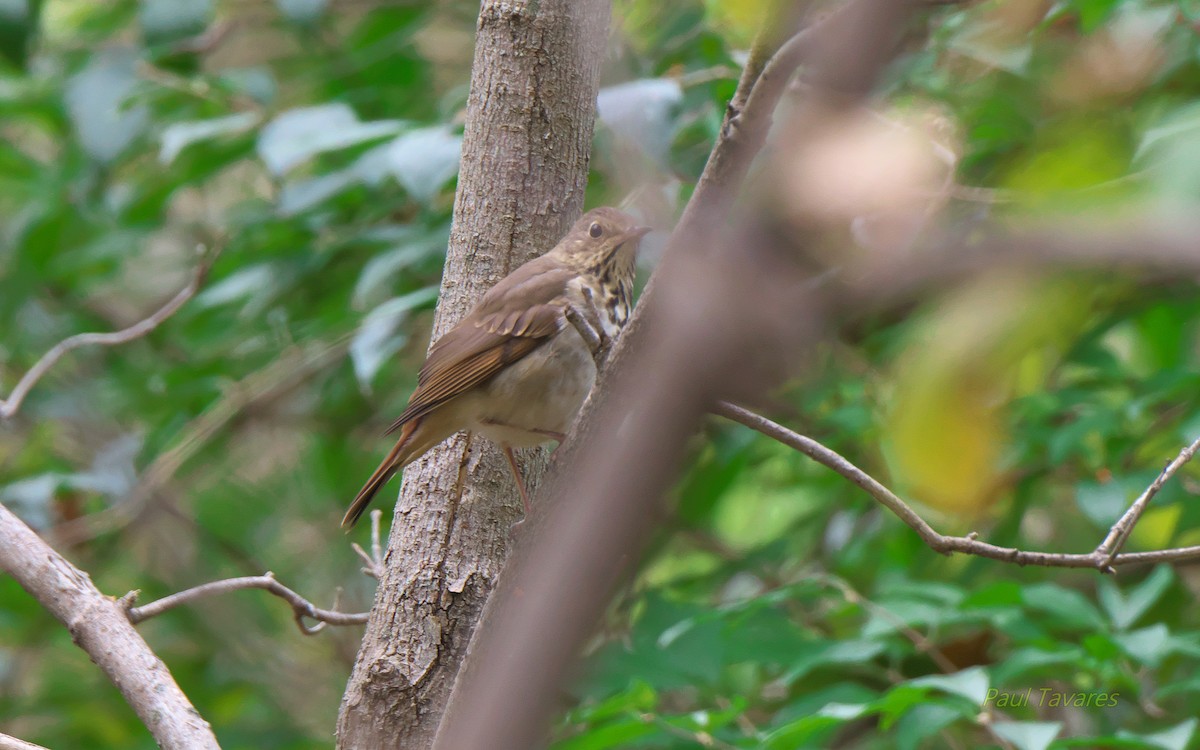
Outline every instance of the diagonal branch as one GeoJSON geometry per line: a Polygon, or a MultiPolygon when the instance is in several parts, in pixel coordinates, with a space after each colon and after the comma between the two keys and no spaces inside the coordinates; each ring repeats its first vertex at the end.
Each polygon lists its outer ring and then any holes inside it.
{"type": "Polygon", "coordinates": [[[216,255],[214,254],[198,265],[189,283],[153,314],[119,331],[103,333],[95,332],[76,334],[61,341],[44,354],[18,382],[7,399],[0,399],[0,420],[11,419],[19,410],[26,396],[44,375],[64,356],[72,350],[88,345],[109,346],[119,345],[147,335],[175,313],[198,292],[216,255]]]}
{"type": "Polygon", "coordinates": [[[190,703],[165,666],[136,631],[116,601],[100,592],[88,576],[56,552],[0,503],[0,569],[9,574],[70,632],[74,643],[83,649],[119,690],[162,749],[171,750],[215,750],[218,745],[210,727],[190,703]]]}
{"type": "Polygon", "coordinates": [[[998,546],[978,540],[974,532],[964,537],[940,534],[901,498],[841,455],[812,439],[797,433],[745,408],[721,401],[712,412],[752,429],[800,452],[844,477],[864,490],[916,532],[932,550],[947,555],[956,552],[1024,565],[1076,568],[1096,568],[1104,572],[1113,572],[1113,566],[1165,562],[1180,562],[1200,559],[1200,546],[1181,547],[1145,552],[1119,554],[1119,549],[1149,501],[1169,478],[1200,449],[1200,439],[1191,444],[1170,464],[1112,528],[1104,542],[1093,552],[1084,554],[1038,552],[998,546]]]}
{"type": "Polygon", "coordinates": [[[1192,459],[1200,448],[1199,438],[1182,450],[1176,458],[1169,462],[1146,490],[1132,503],[1130,507],[1114,525],[1107,536],[1092,554],[1103,559],[1103,567],[1109,567],[1114,563],[1130,534],[1151,500],[1162,488],[1165,484],[1181,467],[1192,459]]]}

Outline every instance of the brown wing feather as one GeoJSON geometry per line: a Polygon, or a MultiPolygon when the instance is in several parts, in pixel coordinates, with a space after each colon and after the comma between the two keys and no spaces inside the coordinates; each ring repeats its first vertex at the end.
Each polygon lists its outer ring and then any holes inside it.
{"type": "Polygon", "coordinates": [[[471,313],[432,347],[418,378],[418,387],[410,398],[408,406],[386,432],[391,433],[413,419],[426,415],[443,404],[491,378],[508,365],[519,360],[537,348],[558,330],[563,311],[562,295],[572,272],[544,256],[524,265],[504,279],[486,295],[471,313]]]}

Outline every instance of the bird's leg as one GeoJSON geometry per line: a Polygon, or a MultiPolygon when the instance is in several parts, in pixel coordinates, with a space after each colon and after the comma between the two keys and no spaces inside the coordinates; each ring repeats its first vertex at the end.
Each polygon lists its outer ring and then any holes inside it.
{"type": "Polygon", "coordinates": [[[503,444],[502,448],[509,464],[522,500],[525,515],[528,516],[530,512],[530,503],[528,493],[522,476],[511,447],[503,444]]]}
{"type": "Polygon", "coordinates": [[[612,341],[600,330],[589,321],[584,313],[572,305],[568,305],[564,312],[566,320],[571,323],[590,350],[598,369],[607,358],[607,354],[612,341]]]}

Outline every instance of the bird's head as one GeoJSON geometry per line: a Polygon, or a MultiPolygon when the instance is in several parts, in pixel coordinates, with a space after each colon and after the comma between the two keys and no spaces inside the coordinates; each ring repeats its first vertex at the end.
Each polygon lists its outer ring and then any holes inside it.
{"type": "Polygon", "coordinates": [[[611,207],[600,207],[585,213],[551,252],[557,254],[566,263],[595,275],[602,275],[603,270],[614,268],[620,273],[632,274],[640,238],[652,230],[641,225],[629,214],[611,207]]]}

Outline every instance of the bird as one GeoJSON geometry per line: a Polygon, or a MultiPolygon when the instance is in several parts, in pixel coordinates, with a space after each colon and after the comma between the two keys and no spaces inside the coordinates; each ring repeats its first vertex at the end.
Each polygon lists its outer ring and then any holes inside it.
{"type": "Polygon", "coordinates": [[[526,515],[530,507],[528,494],[512,449],[556,441],[562,443],[598,374],[598,353],[606,351],[629,319],[632,307],[637,253],[642,237],[652,230],[617,208],[602,207],[586,212],[551,250],[519,267],[497,283],[462,320],[432,345],[406,408],[385,433],[399,432],[398,440],[355,497],[343,519],[342,528],[352,529],[380,488],[401,469],[451,435],[464,430],[479,433],[499,446],[509,462],[526,515]]]}

